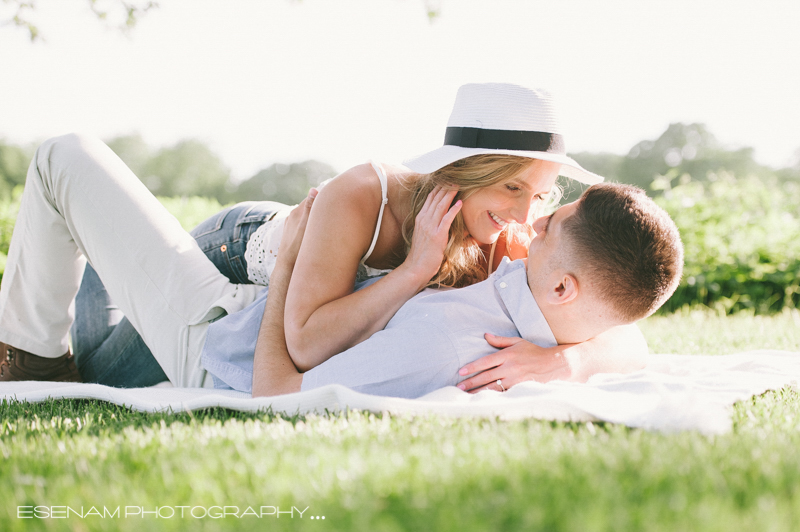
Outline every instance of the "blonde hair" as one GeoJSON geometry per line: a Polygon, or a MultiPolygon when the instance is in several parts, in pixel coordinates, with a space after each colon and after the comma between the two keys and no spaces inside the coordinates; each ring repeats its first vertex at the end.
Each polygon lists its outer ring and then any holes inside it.
{"type": "MultiPolygon", "coordinates": [[[[493,185],[505,183],[513,179],[530,166],[542,162],[536,159],[502,154],[482,154],[462,159],[441,168],[429,174],[418,175],[411,185],[411,211],[403,223],[402,234],[406,244],[406,252],[410,249],[416,217],[422,208],[430,192],[437,186],[453,187],[459,190],[456,199],[464,200],[479,190],[493,185]]],[[[462,214],[458,213],[451,226],[443,261],[438,272],[426,286],[464,287],[486,279],[486,273],[480,262],[484,255],[478,244],[469,237],[462,214]]],[[[532,237],[532,230],[529,219],[526,224],[510,223],[499,237],[511,243],[515,240],[524,245],[528,245],[532,237]]],[[[535,212],[539,212],[546,207],[544,202],[539,202],[535,212]]],[[[552,192],[546,204],[552,204],[552,192]]],[[[554,186],[554,191],[561,190],[554,186]]]]}

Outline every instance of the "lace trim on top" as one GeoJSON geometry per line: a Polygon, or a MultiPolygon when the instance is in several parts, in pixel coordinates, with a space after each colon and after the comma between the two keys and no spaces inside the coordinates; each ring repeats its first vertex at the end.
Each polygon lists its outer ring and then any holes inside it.
{"type": "Polygon", "coordinates": [[[246,262],[248,279],[255,284],[265,286],[269,284],[269,278],[275,267],[280,243],[286,218],[291,210],[277,213],[276,217],[263,223],[249,238],[244,256],[246,262]]]}

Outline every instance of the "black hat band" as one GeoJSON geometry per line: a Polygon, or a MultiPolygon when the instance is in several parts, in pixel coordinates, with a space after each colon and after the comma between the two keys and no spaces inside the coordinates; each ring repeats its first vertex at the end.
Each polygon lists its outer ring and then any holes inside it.
{"type": "Polygon", "coordinates": [[[566,153],[563,136],[559,134],[533,131],[500,130],[466,127],[447,127],[444,144],[470,148],[544,152],[562,154],[566,153]]]}

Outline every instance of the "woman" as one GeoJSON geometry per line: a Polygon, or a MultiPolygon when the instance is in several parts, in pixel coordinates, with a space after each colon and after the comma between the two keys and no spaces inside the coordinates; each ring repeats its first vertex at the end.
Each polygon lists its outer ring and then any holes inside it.
{"type": "MultiPolygon", "coordinates": [[[[583,170],[565,154],[548,95],[511,85],[489,84],[462,86],[449,122],[444,147],[405,163],[407,168],[365,164],[347,171],[329,183],[315,201],[290,286],[285,309],[285,337],[294,362],[302,370],[313,366],[379,331],[402,304],[426,285],[462,286],[482,279],[506,255],[516,258],[520,247],[508,228],[510,222],[528,223],[532,208],[548,195],[559,172],[590,184],[601,179],[583,170]],[[367,274],[386,273],[380,280],[361,290],[353,291],[357,271],[367,274]]],[[[198,359],[208,327],[197,327],[222,313],[241,309],[246,296],[231,304],[235,294],[204,273],[200,281],[215,286],[193,306],[180,302],[186,313],[174,325],[192,340],[190,346],[181,346],[176,357],[174,342],[163,340],[165,325],[146,325],[153,319],[134,315],[131,320],[143,333],[168,378],[176,384],[199,385],[207,381],[198,359]]],[[[597,356],[609,342],[617,345],[631,333],[617,332],[575,353],[570,367],[562,350],[543,350],[516,340],[486,338],[499,348],[512,341],[516,345],[463,370],[469,372],[498,366],[463,383],[467,389],[480,387],[502,375],[506,388],[544,368],[572,369],[597,356]]],[[[260,241],[267,260],[269,250],[278,248],[280,224],[297,222],[292,215],[283,223],[278,216],[266,224],[260,241]]],[[[6,326],[7,298],[0,295],[0,339],[21,348],[36,344],[19,338],[6,326]]],[[[129,318],[138,305],[131,301],[131,287],[119,282],[111,290],[128,299],[122,306],[129,318]]],[[[168,261],[162,267],[177,274],[184,269],[168,261]]],[[[77,247],[91,259],[91,242],[77,247]]],[[[66,229],[77,242],[69,222],[66,229]]],[[[162,297],[168,308],[173,300],[162,297]]]]}

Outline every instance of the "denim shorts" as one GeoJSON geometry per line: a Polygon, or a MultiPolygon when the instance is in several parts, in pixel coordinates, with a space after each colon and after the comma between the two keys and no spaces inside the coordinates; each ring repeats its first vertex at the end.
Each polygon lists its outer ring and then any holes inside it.
{"type": "Polygon", "coordinates": [[[247,243],[254,232],[265,222],[273,219],[280,212],[294,207],[271,201],[250,201],[237,204],[207,219],[190,232],[206,255],[215,265],[219,271],[233,283],[242,284],[252,284],[248,278],[245,254],[247,243]]]}
{"type": "MultiPolygon", "coordinates": [[[[138,333],[110,299],[106,290],[93,268],[87,264],[82,283],[76,298],[76,316],[71,330],[72,346],[77,366],[85,382],[91,382],[117,387],[135,387],[150,386],[166,380],[166,375],[138,333]]],[[[266,221],[271,219],[283,210],[293,208],[283,204],[268,201],[238,203],[214,215],[200,224],[191,232],[206,255],[223,275],[236,284],[249,284],[245,254],[247,243],[254,232],[266,221]]]]}

